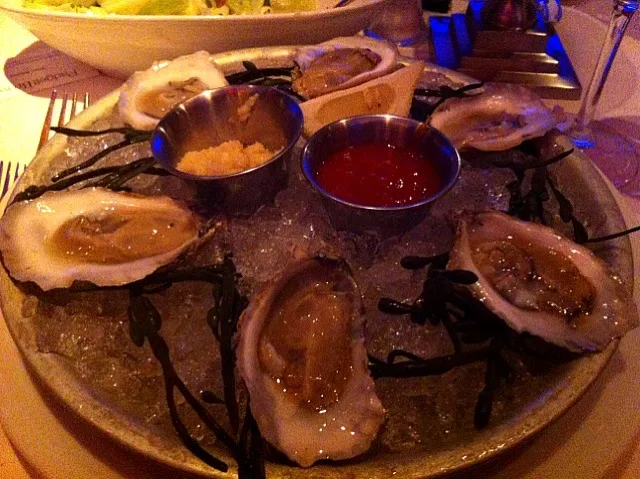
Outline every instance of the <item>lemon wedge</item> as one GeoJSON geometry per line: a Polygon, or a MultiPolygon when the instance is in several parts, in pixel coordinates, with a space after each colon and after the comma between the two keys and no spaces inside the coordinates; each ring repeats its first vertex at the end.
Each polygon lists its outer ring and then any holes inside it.
{"type": "Polygon", "coordinates": [[[424,69],[424,62],[417,62],[384,76],[351,88],[334,92],[305,102],[300,105],[304,116],[304,134],[307,138],[324,126],[335,121],[352,116],[372,114],[392,114],[400,116],[408,116],[412,101],[415,88],[424,69]]]}

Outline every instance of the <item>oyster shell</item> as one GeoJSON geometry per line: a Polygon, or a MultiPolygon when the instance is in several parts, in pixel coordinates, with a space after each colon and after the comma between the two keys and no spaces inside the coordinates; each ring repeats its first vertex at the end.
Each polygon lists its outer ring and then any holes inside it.
{"type": "Polygon", "coordinates": [[[429,123],[448,137],[458,149],[471,148],[484,151],[503,151],[517,146],[525,140],[542,136],[565,119],[563,110],[557,106],[552,110],[548,109],[537,95],[527,88],[517,85],[488,84],[482,93],[464,98],[453,98],[446,101],[434,111],[430,118],[429,123]]]}
{"type": "Polygon", "coordinates": [[[153,130],[161,118],[176,105],[204,91],[229,85],[224,75],[210,59],[210,54],[204,51],[200,51],[193,54],[179,57],[174,60],[156,63],[150,69],[135,73],[126,81],[121,90],[118,106],[119,114],[126,123],[139,130],[153,130]]]}
{"type": "Polygon", "coordinates": [[[345,263],[339,260],[316,258],[301,261],[286,270],[281,277],[256,297],[242,315],[239,324],[237,352],[237,364],[249,393],[251,411],[264,438],[298,464],[308,466],[321,459],[344,459],[353,457],[367,450],[383,421],[384,410],[375,393],[373,380],[369,375],[363,333],[364,322],[360,293],[345,263]]]}
{"type": "Polygon", "coordinates": [[[397,59],[397,50],[395,46],[388,42],[365,37],[356,36],[336,38],[314,46],[302,47],[296,50],[294,61],[295,66],[292,75],[292,89],[306,99],[310,99],[339,90],[350,88],[388,73],[396,67],[397,59]]]}
{"type": "Polygon", "coordinates": [[[526,332],[574,352],[603,350],[613,338],[620,337],[639,324],[638,313],[632,298],[604,263],[589,250],[561,236],[551,228],[537,224],[516,220],[499,212],[487,212],[476,215],[471,221],[462,220],[459,225],[449,267],[471,270],[480,278],[471,288],[475,295],[517,332],[526,332]]]}
{"type": "Polygon", "coordinates": [[[143,278],[162,266],[171,263],[200,237],[200,219],[184,206],[168,197],[148,197],[98,188],[87,188],[81,190],[45,193],[39,199],[11,204],[0,221],[0,250],[4,266],[14,280],[35,282],[43,290],[70,287],[75,281],[91,283],[98,286],[112,286],[126,284],[143,278]]]}

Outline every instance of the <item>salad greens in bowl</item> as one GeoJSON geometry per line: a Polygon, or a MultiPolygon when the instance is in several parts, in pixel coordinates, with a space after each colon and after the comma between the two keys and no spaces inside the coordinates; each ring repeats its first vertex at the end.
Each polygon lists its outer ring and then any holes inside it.
{"type": "Polygon", "coordinates": [[[0,0],[0,11],[28,29],[43,42],[110,75],[124,78],[136,71],[147,69],[154,61],[168,60],[200,50],[212,53],[255,47],[282,45],[315,44],[335,37],[352,35],[367,27],[382,10],[384,3],[392,0],[355,0],[342,8],[335,8],[336,0],[0,0]]]}
{"type": "Polygon", "coordinates": [[[37,10],[74,13],[85,13],[91,15],[106,15],[110,14],[127,15],[228,15],[239,15],[281,13],[291,13],[318,10],[319,6],[317,0],[23,0],[22,4],[25,8],[37,10]]]}

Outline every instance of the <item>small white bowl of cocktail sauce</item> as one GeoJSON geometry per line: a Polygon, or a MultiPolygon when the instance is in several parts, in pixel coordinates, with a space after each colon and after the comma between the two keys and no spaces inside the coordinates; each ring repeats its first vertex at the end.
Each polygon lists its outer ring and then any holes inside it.
{"type": "Polygon", "coordinates": [[[309,140],[302,153],[302,167],[304,174],[313,187],[321,194],[332,223],[336,228],[354,231],[371,231],[387,234],[400,233],[409,229],[424,218],[433,202],[446,193],[458,179],[460,168],[460,158],[456,149],[444,135],[425,124],[411,119],[389,115],[368,115],[348,118],[329,124],[314,134],[309,140]]]}

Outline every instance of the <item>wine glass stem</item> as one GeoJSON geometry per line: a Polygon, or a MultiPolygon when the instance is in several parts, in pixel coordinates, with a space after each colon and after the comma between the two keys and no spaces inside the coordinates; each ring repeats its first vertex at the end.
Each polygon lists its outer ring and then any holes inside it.
{"type": "Polygon", "coordinates": [[[580,132],[587,132],[589,123],[593,120],[597,104],[599,100],[606,80],[626,29],[631,18],[638,8],[639,0],[614,0],[612,14],[605,40],[600,53],[594,72],[582,101],[576,121],[576,129],[580,132]]]}

